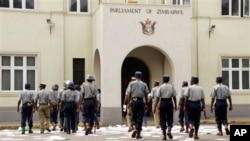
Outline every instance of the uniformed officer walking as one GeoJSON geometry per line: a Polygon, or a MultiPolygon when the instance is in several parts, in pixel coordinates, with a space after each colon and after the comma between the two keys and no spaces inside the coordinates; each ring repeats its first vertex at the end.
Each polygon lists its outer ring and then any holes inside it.
{"type": "Polygon", "coordinates": [[[73,82],[69,82],[67,87],[68,89],[64,91],[61,100],[61,109],[62,109],[64,113],[65,123],[65,128],[66,134],[70,134],[72,128],[72,133],[76,133],[76,113],[79,109],[78,108],[79,100],[79,96],[78,96],[76,91],[75,90],[75,86],[73,82]]]}
{"type": "Polygon", "coordinates": [[[89,74],[87,77],[87,81],[82,84],[81,87],[81,95],[82,93],[81,99],[81,103],[83,103],[83,109],[82,113],[83,119],[83,123],[85,124],[86,128],[85,135],[92,133],[92,129],[94,124],[95,112],[96,111],[98,107],[98,103],[96,97],[98,91],[97,87],[93,84],[94,79],[95,80],[93,75],[89,74]]]}
{"type": "Polygon", "coordinates": [[[203,89],[202,87],[198,85],[199,80],[198,77],[192,77],[191,80],[191,84],[185,92],[184,94],[185,96],[184,111],[187,111],[188,121],[189,126],[190,130],[189,135],[190,138],[194,137],[194,139],[199,139],[198,132],[200,124],[201,110],[201,108],[204,109],[205,107],[205,103],[204,98],[205,98],[204,94],[203,89]],[[202,108],[200,102],[201,101],[203,106],[202,108]]]}
{"type": "Polygon", "coordinates": [[[61,110],[62,105],[61,107],[61,101],[63,92],[67,90],[68,89],[67,86],[68,85],[70,81],[68,80],[64,82],[63,85],[63,89],[59,92],[58,99],[58,107],[59,113],[60,127],[60,131],[65,131],[65,126],[64,121],[65,123],[64,114],[64,113],[62,109],[61,110]]]}
{"type": "Polygon", "coordinates": [[[80,105],[81,94],[80,93],[81,89],[79,85],[75,85],[75,91],[79,100],[78,103],[78,107],[77,108],[78,110],[76,112],[76,130],[78,130],[79,119],[80,105]]]}
{"type": "MultiPolygon", "coordinates": [[[[124,101],[123,108],[125,108],[124,111],[126,111],[126,119],[128,128],[128,132],[131,132],[133,129],[131,122],[132,113],[131,108],[131,104],[128,104],[132,102],[130,101],[132,100],[128,99],[128,93],[126,89],[124,101]]],[[[131,77],[131,81],[133,81],[137,79],[135,77],[131,77]]]]}
{"type": "Polygon", "coordinates": [[[232,104],[231,93],[228,87],[221,82],[223,82],[223,78],[219,76],[220,77],[216,77],[216,81],[217,85],[215,86],[214,87],[211,94],[211,112],[213,112],[213,105],[214,107],[215,114],[215,118],[217,125],[218,131],[217,135],[220,136],[224,135],[223,134],[222,129],[222,123],[225,127],[225,131],[228,136],[230,133],[229,129],[228,128],[227,111],[228,104],[227,103],[227,98],[229,102],[229,111],[231,111],[233,109],[232,104]],[[215,98],[216,100],[215,106],[214,104],[215,98]]]}
{"type": "Polygon", "coordinates": [[[51,130],[49,128],[49,123],[50,111],[50,107],[49,107],[51,104],[50,96],[50,92],[45,90],[46,86],[45,84],[40,84],[39,89],[40,87],[40,90],[37,95],[35,99],[35,104],[36,108],[38,103],[39,105],[38,109],[37,107],[38,113],[38,114],[40,122],[40,133],[43,134],[45,129],[46,130],[48,130],[46,131],[51,132],[51,130]]]}
{"type": "MultiPolygon", "coordinates": [[[[153,85],[153,89],[152,87],[151,92],[149,96],[148,103],[152,100],[152,108],[153,110],[156,102],[157,96],[157,91],[159,87],[160,84],[159,81],[155,80],[153,85]]],[[[157,107],[155,112],[153,112],[153,115],[156,128],[159,128],[159,123],[160,125],[159,120],[159,103],[161,102],[158,102],[157,106],[156,104],[157,107]]]]}
{"type": "Polygon", "coordinates": [[[21,114],[21,122],[22,134],[25,134],[25,128],[27,119],[28,121],[29,129],[29,133],[33,133],[32,129],[33,125],[33,117],[32,117],[34,110],[34,93],[30,91],[30,85],[31,84],[27,83],[25,85],[25,91],[21,92],[19,95],[17,107],[17,112],[21,111],[20,110],[20,108],[19,108],[21,103],[22,103],[21,114]]]}
{"type": "Polygon", "coordinates": [[[180,126],[181,126],[180,131],[181,132],[183,132],[185,130],[184,126],[184,122],[186,126],[186,133],[188,133],[188,129],[187,116],[186,112],[184,112],[184,106],[185,98],[184,93],[187,89],[188,87],[188,83],[187,81],[183,81],[182,84],[181,92],[179,98],[178,108],[179,112],[179,117],[178,115],[180,126]]]}
{"type": "MultiPolygon", "coordinates": [[[[140,139],[142,138],[141,133],[142,129],[143,117],[145,108],[146,110],[148,109],[147,104],[148,100],[147,99],[149,91],[147,84],[141,80],[142,76],[142,72],[136,70],[135,75],[136,80],[129,83],[127,90],[129,99],[132,99],[131,107],[132,109],[132,125],[133,127],[132,138],[140,139]],[[144,97],[145,99],[145,104],[144,101],[144,97]]],[[[130,106],[130,103],[127,104],[129,104],[128,107],[130,106]]]]}
{"type": "Polygon", "coordinates": [[[163,75],[162,80],[163,78],[163,84],[158,88],[157,97],[154,108],[154,112],[156,111],[157,105],[160,99],[161,99],[161,102],[159,107],[160,119],[160,123],[163,135],[163,140],[167,140],[166,134],[167,135],[168,135],[169,139],[172,139],[173,137],[171,133],[171,130],[173,126],[173,119],[174,111],[177,111],[176,98],[176,91],[173,85],[169,84],[170,77],[167,75],[163,75]],[[166,129],[168,129],[168,132],[166,133],[166,129]],[[167,122],[167,127],[166,125],[167,122]]]}
{"type": "Polygon", "coordinates": [[[50,94],[51,104],[52,109],[51,107],[50,118],[50,123],[51,123],[53,127],[52,130],[55,131],[56,129],[56,128],[58,121],[58,94],[59,96],[58,88],[59,88],[58,84],[54,84],[52,87],[52,90],[50,94]]]}

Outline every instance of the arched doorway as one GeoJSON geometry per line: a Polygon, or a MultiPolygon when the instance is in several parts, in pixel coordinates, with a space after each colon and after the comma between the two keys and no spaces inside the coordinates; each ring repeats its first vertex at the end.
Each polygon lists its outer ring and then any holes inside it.
{"type": "MultiPolygon", "coordinates": [[[[150,79],[149,70],[145,63],[141,60],[137,58],[133,57],[129,57],[125,59],[122,66],[121,75],[121,104],[123,104],[125,96],[125,92],[128,84],[131,80],[131,77],[134,76],[135,71],[141,71],[143,75],[142,76],[142,80],[149,86],[150,79]]],[[[123,115],[127,114],[123,112],[123,115]]]]}

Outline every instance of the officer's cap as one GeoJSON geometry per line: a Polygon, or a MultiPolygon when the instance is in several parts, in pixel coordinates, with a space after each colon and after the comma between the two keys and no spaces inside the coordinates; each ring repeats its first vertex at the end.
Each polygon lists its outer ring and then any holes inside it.
{"type": "Polygon", "coordinates": [[[30,84],[28,83],[25,84],[25,89],[30,89],[30,84]]]}
{"type": "Polygon", "coordinates": [[[57,85],[59,84],[54,84],[52,87],[53,90],[57,90],[59,86],[57,85]]]}
{"type": "Polygon", "coordinates": [[[199,82],[199,78],[197,77],[191,77],[191,81],[195,83],[198,83],[199,82]]]}
{"type": "Polygon", "coordinates": [[[167,75],[163,75],[162,78],[164,82],[168,82],[170,78],[171,77],[167,75]]]}
{"type": "Polygon", "coordinates": [[[216,78],[216,82],[222,82],[223,81],[223,77],[219,76],[217,77],[216,78]]]}
{"type": "Polygon", "coordinates": [[[135,77],[137,78],[141,78],[142,76],[142,72],[138,71],[135,72],[135,77]]]}
{"type": "Polygon", "coordinates": [[[87,78],[86,80],[90,81],[94,81],[95,79],[93,75],[89,74],[88,73],[87,78]]]}
{"type": "Polygon", "coordinates": [[[75,87],[74,82],[70,81],[67,85],[67,88],[74,89],[75,87]]]}
{"type": "Polygon", "coordinates": [[[39,87],[44,88],[46,87],[46,84],[40,83],[39,87]]]}
{"type": "Polygon", "coordinates": [[[182,86],[188,86],[188,82],[187,81],[183,81],[182,84],[182,86]]]}

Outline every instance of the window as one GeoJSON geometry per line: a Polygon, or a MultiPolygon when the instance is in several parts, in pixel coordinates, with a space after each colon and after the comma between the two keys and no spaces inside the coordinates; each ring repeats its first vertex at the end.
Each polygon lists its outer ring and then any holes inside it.
{"type": "Polygon", "coordinates": [[[135,4],[137,4],[139,0],[126,0],[126,3],[135,4]]]}
{"type": "Polygon", "coordinates": [[[78,85],[81,85],[82,83],[85,79],[85,59],[79,58],[74,58],[73,61],[73,82],[78,85]]]}
{"type": "Polygon", "coordinates": [[[249,16],[249,6],[250,8],[249,0],[222,0],[222,5],[221,12],[222,16],[226,16],[239,17],[249,16]]]}
{"type": "Polygon", "coordinates": [[[34,9],[35,7],[35,0],[0,0],[0,8],[6,8],[21,9],[34,9]]]}
{"type": "Polygon", "coordinates": [[[0,87],[0,91],[18,91],[23,90],[25,82],[26,83],[30,83],[31,85],[31,90],[35,90],[36,82],[36,74],[37,70],[36,63],[36,57],[34,56],[8,56],[3,55],[1,56],[0,57],[0,83],[1,81],[0,87]]]}
{"type": "Polygon", "coordinates": [[[237,90],[250,90],[250,58],[225,58],[223,59],[222,60],[222,74],[224,83],[229,86],[230,89],[237,90]]]}
{"type": "Polygon", "coordinates": [[[190,5],[191,1],[190,3],[191,0],[172,0],[172,4],[175,5],[190,5]]]}
{"type": "Polygon", "coordinates": [[[90,10],[88,9],[89,5],[88,7],[89,2],[88,1],[90,0],[68,0],[69,10],[69,12],[73,12],[82,13],[87,12],[90,10]]]}

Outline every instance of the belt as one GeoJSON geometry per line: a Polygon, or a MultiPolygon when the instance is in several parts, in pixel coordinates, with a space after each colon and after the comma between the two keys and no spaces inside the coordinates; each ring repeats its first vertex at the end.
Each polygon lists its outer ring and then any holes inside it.
{"type": "Polygon", "coordinates": [[[39,105],[49,105],[44,103],[43,103],[39,103],[39,105]]]}
{"type": "Polygon", "coordinates": [[[226,99],[216,99],[216,101],[226,101],[226,99]]]}
{"type": "Polygon", "coordinates": [[[189,101],[187,102],[194,103],[200,103],[200,100],[196,101],[187,100],[189,101]]]}
{"type": "Polygon", "coordinates": [[[92,97],[90,98],[84,98],[84,100],[91,100],[95,98],[92,97]]]}
{"type": "Polygon", "coordinates": [[[171,98],[161,98],[161,100],[170,101],[173,99],[171,98]]]}
{"type": "Polygon", "coordinates": [[[143,98],[139,97],[133,97],[132,100],[135,101],[139,100],[143,100],[143,98]]]}

